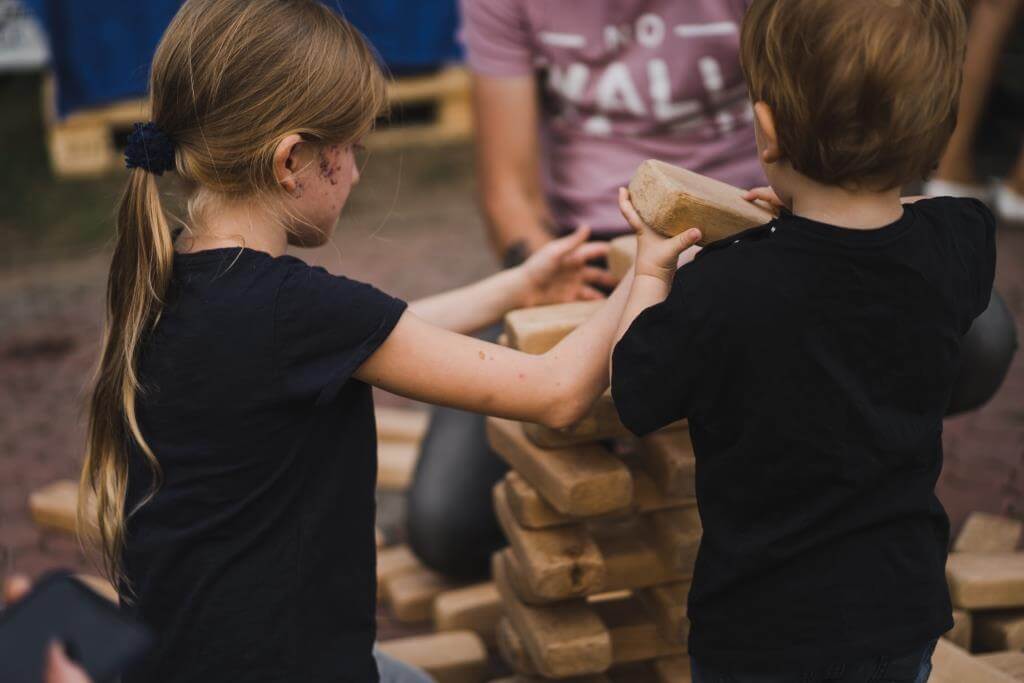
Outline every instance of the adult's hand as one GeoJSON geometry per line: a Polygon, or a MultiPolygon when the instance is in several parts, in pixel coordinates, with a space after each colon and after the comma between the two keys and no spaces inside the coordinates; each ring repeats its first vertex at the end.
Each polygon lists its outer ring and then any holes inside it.
{"type": "MultiPolygon", "coordinates": [[[[63,648],[59,643],[53,642],[49,646],[43,683],[91,683],[91,680],[85,672],[68,658],[63,648]]],[[[10,604],[19,600],[29,592],[31,585],[25,576],[16,575],[8,579],[4,584],[3,592],[5,604],[10,604]]]]}

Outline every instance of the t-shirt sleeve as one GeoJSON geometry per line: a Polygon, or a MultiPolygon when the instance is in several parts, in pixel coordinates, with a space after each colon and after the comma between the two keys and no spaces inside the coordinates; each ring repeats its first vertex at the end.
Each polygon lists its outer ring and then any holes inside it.
{"type": "Polygon", "coordinates": [[[296,262],[283,279],[275,305],[275,344],[276,360],[285,394],[289,399],[314,401],[317,406],[331,402],[351,376],[385,341],[406,309],[406,303],[382,292],[370,285],[327,273],[324,269],[296,262]]]}
{"type": "Polygon", "coordinates": [[[965,220],[964,230],[960,241],[962,256],[965,260],[972,285],[968,302],[968,314],[972,320],[982,314],[989,305],[995,277],[996,255],[995,237],[996,221],[990,209],[982,202],[976,199],[963,199],[961,205],[965,220]]]}
{"type": "Polygon", "coordinates": [[[678,271],[669,296],[661,303],[647,309],[638,316],[614,349],[612,361],[612,396],[621,420],[629,430],[641,437],[680,419],[693,417],[703,412],[703,403],[708,394],[704,385],[724,351],[723,325],[716,321],[714,298],[707,295],[705,270],[699,260],[678,271]]]}
{"type": "Polygon", "coordinates": [[[463,28],[463,34],[469,67],[475,72],[490,76],[507,77],[527,75],[533,72],[534,53],[530,30],[524,14],[522,0],[460,0],[463,28]]]}

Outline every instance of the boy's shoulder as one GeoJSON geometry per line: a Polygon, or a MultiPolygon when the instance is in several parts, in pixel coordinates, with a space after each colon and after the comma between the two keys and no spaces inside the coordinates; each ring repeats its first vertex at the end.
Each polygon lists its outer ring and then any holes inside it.
{"type": "Polygon", "coordinates": [[[948,232],[954,238],[984,238],[995,231],[996,220],[990,209],[978,199],[953,197],[927,197],[910,203],[908,207],[921,221],[934,230],[948,232]]]}

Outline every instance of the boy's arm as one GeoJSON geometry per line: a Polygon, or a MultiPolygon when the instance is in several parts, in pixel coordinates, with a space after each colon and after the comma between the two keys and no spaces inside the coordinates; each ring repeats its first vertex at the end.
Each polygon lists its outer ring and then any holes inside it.
{"type": "Polygon", "coordinates": [[[607,365],[614,335],[625,304],[632,277],[630,273],[601,308],[591,318],[544,355],[531,355],[441,329],[422,320],[411,311],[404,314],[385,342],[355,373],[356,378],[389,391],[421,401],[519,420],[535,422],[558,428],[568,426],[582,417],[608,384],[607,365]]]}
{"type": "Polygon", "coordinates": [[[589,233],[583,228],[566,237],[548,243],[520,266],[506,270],[473,284],[413,302],[408,307],[419,318],[438,327],[463,334],[473,333],[498,321],[510,310],[544,304],[605,298],[595,287],[612,287],[617,283],[605,269],[588,266],[589,261],[607,255],[607,243],[585,243],[589,233]]]}

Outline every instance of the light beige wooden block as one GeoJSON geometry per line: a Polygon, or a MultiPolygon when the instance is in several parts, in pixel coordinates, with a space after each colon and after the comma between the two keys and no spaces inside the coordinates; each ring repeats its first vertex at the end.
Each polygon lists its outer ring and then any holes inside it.
{"type": "Polygon", "coordinates": [[[620,279],[624,277],[632,267],[634,262],[637,248],[637,241],[635,235],[627,235],[613,239],[610,243],[607,259],[608,265],[608,269],[615,278],[620,279]]]}
{"type": "Polygon", "coordinates": [[[381,490],[404,491],[410,486],[419,456],[420,444],[415,442],[402,441],[378,442],[378,465],[377,488],[381,490]]]}
{"type": "Polygon", "coordinates": [[[697,506],[692,506],[654,512],[644,518],[650,526],[659,551],[668,566],[677,572],[692,573],[695,564],[702,534],[700,517],[697,506]]]}
{"type": "Polygon", "coordinates": [[[109,581],[101,577],[87,574],[76,574],[75,578],[106,599],[116,604],[120,601],[117,591],[109,581]]]}
{"type": "Polygon", "coordinates": [[[634,597],[623,600],[607,601],[594,604],[594,608],[611,635],[614,665],[619,665],[681,654],[685,652],[685,647],[677,643],[670,642],[662,637],[656,623],[634,597]]]}
{"type": "Polygon", "coordinates": [[[78,483],[72,480],[58,480],[33,492],[29,496],[29,507],[34,522],[41,527],[51,530],[72,534],[77,533],[78,483]]]}
{"type": "Polygon", "coordinates": [[[975,612],[971,616],[973,634],[971,642],[975,651],[986,652],[1009,650],[1024,650],[1024,610],[1001,611],[990,612],[986,611],[975,612]]]}
{"type": "Polygon", "coordinates": [[[377,594],[378,600],[386,600],[386,594],[385,587],[389,581],[401,574],[417,571],[424,568],[418,559],[406,545],[398,545],[378,550],[376,571],[377,583],[377,594]]]}
{"type": "Polygon", "coordinates": [[[1016,679],[981,658],[971,656],[968,652],[945,639],[940,638],[936,647],[932,660],[933,670],[928,683],[1015,683],[1016,679]]]}
{"type": "Polygon", "coordinates": [[[1021,521],[1000,516],[979,512],[972,512],[968,517],[956,540],[953,550],[957,552],[980,553],[1006,553],[1016,551],[1024,526],[1021,521]]]}
{"type": "Polygon", "coordinates": [[[591,445],[565,449],[540,449],[529,441],[523,432],[521,423],[495,418],[487,418],[487,433],[492,448],[538,490],[555,509],[564,514],[581,517],[602,515],[625,508],[631,504],[633,485],[629,471],[621,460],[599,445],[591,445]]]}
{"type": "Polygon", "coordinates": [[[946,574],[951,596],[954,606],[970,610],[996,608],[1024,607],[1024,553],[979,554],[951,553],[947,561],[946,574]]]}
{"type": "Polygon", "coordinates": [[[776,216],[761,206],[743,199],[744,190],[656,160],[647,160],[640,165],[629,184],[630,198],[640,217],[653,229],[667,236],[675,235],[689,228],[700,228],[702,233],[701,245],[731,236],[746,229],[766,224],[776,216]]]}
{"type": "Polygon", "coordinates": [[[1009,675],[1016,681],[1024,681],[1024,652],[1016,651],[1007,651],[988,654],[976,655],[977,659],[1009,675]]]}
{"type": "Polygon", "coordinates": [[[391,441],[420,443],[425,436],[429,423],[429,413],[425,410],[407,409],[388,407],[375,407],[377,435],[379,442],[391,441]]]}
{"type": "Polygon", "coordinates": [[[533,607],[522,603],[509,581],[505,569],[505,564],[500,554],[496,554],[492,563],[493,577],[501,595],[507,618],[521,638],[532,662],[542,676],[556,678],[601,673],[608,669],[612,662],[612,638],[601,620],[589,605],[581,600],[572,600],[548,607],[533,607]]]}
{"type": "Polygon", "coordinates": [[[512,348],[531,354],[543,354],[555,346],[566,336],[595,313],[601,306],[603,302],[578,302],[537,307],[512,311],[505,316],[505,333],[512,348]]]}
{"type": "Polygon", "coordinates": [[[600,551],[583,524],[543,529],[527,529],[519,525],[509,505],[503,483],[499,482],[494,488],[493,497],[497,518],[516,556],[532,594],[542,598],[553,599],[587,595],[596,591],[605,581],[605,569],[600,551]]]}
{"type": "Polygon", "coordinates": [[[406,572],[401,573],[388,579],[385,583],[384,588],[386,599],[396,619],[402,622],[418,622],[427,620],[432,617],[434,600],[439,594],[458,587],[458,584],[427,568],[421,566],[406,572]]]}
{"type": "Polygon", "coordinates": [[[489,645],[495,643],[496,626],[502,614],[501,600],[494,582],[485,582],[444,592],[436,597],[433,606],[433,615],[435,627],[438,631],[459,630],[467,630],[475,632],[489,645]]]}
{"type": "Polygon", "coordinates": [[[973,617],[969,611],[957,609],[953,609],[953,615],[954,627],[943,636],[958,646],[967,650],[972,650],[973,626],[973,617]]]}
{"type": "Polygon", "coordinates": [[[658,683],[692,683],[692,678],[690,660],[688,656],[677,656],[656,660],[653,664],[658,683]]]}
{"type": "Polygon", "coordinates": [[[657,624],[662,638],[669,642],[683,645],[687,643],[690,627],[687,615],[687,604],[690,582],[684,581],[645,588],[637,591],[637,596],[657,624]]]}
{"type": "Polygon", "coordinates": [[[381,652],[407,664],[423,669],[439,683],[480,683],[485,680],[488,669],[487,653],[483,641],[473,631],[449,631],[397,639],[378,643],[378,647],[381,652]]]}
{"type": "Polygon", "coordinates": [[[524,423],[524,432],[531,442],[542,448],[559,448],[609,439],[628,437],[632,435],[620,420],[614,402],[609,392],[605,392],[594,404],[585,416],[569,427],[556,429],[533,423],[524,423]]]}
{"type": "Polygon", "coordinates": [[[515,673],[525,676],[535,676],[537,671],[529,657],[521,638],[507,618],[502,617],[497,626],[497,642],[499,654],[502,658],[515,673]]]}
{"type": "Polygon", "coordinates": [[[677,430],[671,431],[662,430],[640,440],[639,453],[644,466],[667,495],[675,497],[695,497],[695,478],[696,462],[688,431],[677,430]]]}

